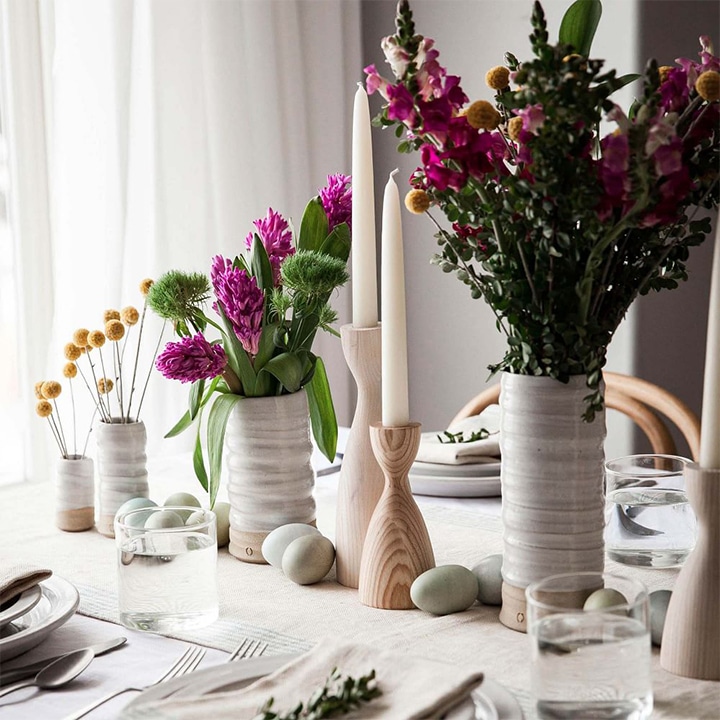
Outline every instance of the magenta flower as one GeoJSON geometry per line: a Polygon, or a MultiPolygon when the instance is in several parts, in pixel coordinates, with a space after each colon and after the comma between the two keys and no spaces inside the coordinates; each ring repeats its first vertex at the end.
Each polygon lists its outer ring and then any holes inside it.
{"type": "Polygon", "coordinates": [[[671,142],[658,148],[653,157],[656,172],[659,177],[672,175],[680,171],[683,165],[682,160],[682,142],[678,137],[674,137],[671,142]]]}
{"type": "Polygon", "coordinates": [[[209,343],[200,332],[193,336],[181,338],[179,342],[169,342],[156,361],[156,367],[164,377],[185,383],[211,379],[221,374],[227,365],[227,360],[224,349],[221,345],[209,343]]]}
{"type": "Polygon", "coordinates": [[[389,85],[387,89],[389,102],[388,111],[388,118],[402,122],[409,126],[413,126],[416,117],[413,97],[404,85],[400,84],[395,86],[389,85]]]}
{"type": "Polygon", "coordinates": [[[346,223],[351,229],[352,200],[351,177],[339,173],[327,176],[327,185],[319,191],[320,200],[328,219],[330,232],[338,225],[346,223]]]}
{"type": "Polygon", "coordinates": [[[523,119],[523,129],[528,132],[534,135],[537,135],[546,118],[544,113],[542,104],[537,104],[533,105],[529,105],[523,109],[515,110],[515,114],[523,119]]]}
{"type": "Polygon", "coordinates": [[[366,83],[366,87],[368,94],[372,94],[377,91],[385,100],[389,100],[387,89],[390,82],[378,73],[375,65],[371,64],[363,69],[367,76],[366,83]]]}
{"type": "MultiPolygon", "coordinates": [[[[277,286],[280,279],[280,265],[286,257],[295,253],[292,243],[292,233],[287,222],[282,215],[269,208],[266,217],[255,220],[253,223],[269,257],[273,272],[274,281],[277,286]]],[[[254,233],[250,232],[246,238],[246,245],[249,250],[252,246],[254,233]]]]}
{"type": "Polygon", "coordinates": [[[246,351],[252,355],[256,355],[262,330],[264,302],[264,294],[257,284],[256,279],[243,270],[233,267],[231,261],[217,255],[213,260],[211,270],[211,281],[218,301],[212,306],[220,314],[220,307],[229,320],[237,337],[246,351]]]}

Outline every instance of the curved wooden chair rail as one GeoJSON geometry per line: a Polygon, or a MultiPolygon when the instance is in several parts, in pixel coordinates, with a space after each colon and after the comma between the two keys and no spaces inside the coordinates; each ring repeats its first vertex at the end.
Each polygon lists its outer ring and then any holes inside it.
{"type": "MultiPolygon", "coordinates": [[[[676,445],[665,423],[654,410],[659,412],[674,423],[687,442],[693,459],[697,461],[700,441],[700,421],[697,415],[683,402],[670,392],[651,382],[619,373],[605,372],[604,377],[606,386],[605,401],[608,408],[617,410],[630,417],[647,436],[654,453],[663,454],[677,454],[676,445]]],[[[466,404],[453,419],[451,424],[471,416],[476,415],[489,406],[499,402],[500,384],[498,383],[482,391],[466,404]]]]}

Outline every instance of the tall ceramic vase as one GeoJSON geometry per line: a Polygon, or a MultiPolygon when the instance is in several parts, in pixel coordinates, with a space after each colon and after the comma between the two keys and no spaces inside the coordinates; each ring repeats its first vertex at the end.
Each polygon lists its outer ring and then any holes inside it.
{"type": "Polygon", "coordinates": [[[604,566],[604,531],[603,446],[606,431],[604,413],[597,413],[593,423],[584,422],[585,398],[589,393],[584,376],[573,376],[567,384],[548,378],[503,373],[500,398],[501,414],[500,426],[503,536],[503,603],[500,615],[501,622],[512,629],[526,631],[524,589],[531,583],[549,575],[566,572],[602,571],[604,566]]]}
{"type": "Polygon", "coordinates": [[[264,539],[274,528],[291,523],[315,524],[316,508],[313,496],[314,475],[310,461],[313,447],[310,438],[308,405],[305,390],[291,394],[271,397],[246,398],[236,403],[228,420],[225,438],[225,452],[223,462],[227,472],[229,498],[231,507],[229,552],[242,561],[254,563],[265,563],[261,548],[264,539]]]}
{"type": "Polygon", "coordinates": [[[149,497],[146,448],[147,440],[145,424],[141,421],[124,423],[119,421],[110,423],[99,421],[95,427],[96,449],[99,482],[98,531],[108,537],[114,537],[113,523],[115,514],[122,504],[132,497],[149,497]]]}
{"type": "Polygon", "coordinates": [[[94,526],[95,506],[94,464],[91,458],[74,455],[69,457],[59,459],[56,466],[55,487],[55,512],[56,526],[63,531],[72,532],[90,530],[94,526]]]}

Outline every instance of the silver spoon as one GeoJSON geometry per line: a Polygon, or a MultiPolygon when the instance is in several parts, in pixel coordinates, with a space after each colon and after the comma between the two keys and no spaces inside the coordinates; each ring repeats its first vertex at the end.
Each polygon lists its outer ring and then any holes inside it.
{"type": "Polygon", "coordinates": [[[32,686],[36,686],[42,689],[55,689],[71,681],[76,677],[88,666],[95,656],[93,650],[89,648],[68,653],[50,664],[42,670],[31,680],[19,683],[0,692],[0,697],[20,689],[32,686]]]}

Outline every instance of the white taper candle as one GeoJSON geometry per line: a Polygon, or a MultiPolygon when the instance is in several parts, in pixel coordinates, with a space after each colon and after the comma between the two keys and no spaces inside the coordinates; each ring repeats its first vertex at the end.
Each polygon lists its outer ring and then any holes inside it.
{"type": "Polygon", "coordinates": [[[720,218],[717,222],[711,280],[704,379],[699,462],[701,467],[707,469],[720,469],[720,218]]]}
{"type": "Polygon", "coordinates": [[[370,114],[367,94],[360,83],[355,95],[353,117],[352,158],[352,305],[352,325],[359,328],[374,327],[378,324],[376,261],[376,245],[374,199],[374,186],[370,114]]]}
{"type": "Polygon", "coordinates": [[[381,278],[382,320],[382,425],[387,426],[406,426],[409,422],[407,343],[405,285],[401,210],[399,192],[394,177],[396,170],[391,173],[385,188],[383,205],[381,246],[382,250],[381,278]]]}

